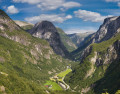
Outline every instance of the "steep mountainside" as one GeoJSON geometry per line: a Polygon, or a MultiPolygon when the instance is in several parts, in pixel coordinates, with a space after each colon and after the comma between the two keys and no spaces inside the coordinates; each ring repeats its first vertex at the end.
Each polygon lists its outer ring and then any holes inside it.
{"type": "Polygon", "coordinates": [[[105,19],[103,23],[100,27],[98,31],[90,37],[89,42],[88,44],[95,43],[99,43],[103,41],[105,41],[113,37],[117,34],[119,33],[119,29],[120,25],[119,20],[120,22],[120,17],[118,16],[116,17],[110,17],[105,19]]]}
{"type": "Polygon", "coordinates": [[[72,73],[69,74],[67,78],[66,76],[66,82],[70,84],[71,88],[76,91],[78,91],[82,93],[95,94],[100,94],[106,90],[111,94],[115,94],[116,91],[120,89],[120,73],[119,75],[120,69],[120,32],[120,26],[119,17],[117,18],[115,17],[113,21],[113,18],[106,18],[109,19],[110,23],[107,22],[105,18],[104,25],[107,24],[106,28],[110,28],[112,29],[107,29],[107,34],[104,29],[101,29],[103,25],[102,25],[99,30],[100,35],[102,34],[106,34],[103,38],[97,37],[98,31],[96,34],[96,38],[94,35],[95,41],[98,43],[94,43],[88,46],[84,51],[81,58],[82,58],[80,64],[73,69],[72,73]],[[110,34],[112,33],[113,35],[110,34]],[[107,41],[102,41],[105,40],[107,41]],[[100,33],[101,32],[103,33],[100,33]],[[111,36],[108,36],[109,35],[111,36]]]}
{"type": "Polygon", "coordinates": [[[35,37],[47,40],[52,48],[53,48],[53,50],[55,53],[64,57],[69,57],[69,53],[66,48],[63,44],[61,40],[58,32],[57,31],[56,27],[50,22],[46,21],[41,21],[43,22],[40,22],[36,24],[35,25],[29,32],[35,37]]]}
{"type": "Polygon", "coordinates": [[[14,21],[11,20],[7,14],[5,14],[1,9],[0,12],[0,29],[3,30],[9,29],[10,31],[15,30],[20,30],[21,28],[17,25],[16,25],[14,21]]]}
{"type": "MultiPolygon", "coordinates": [[[[31,94],[40,94],[53,93],[53,91],[51,91],[48,89],[44,87],[44,83],[50,79],[48,78],[59,72],[65,70],[68,64],[71,64],[71,61],[63,59],[62,57],[55,54],[49,45],[49,43],[45,40],[33,37],[28,33],[26,32],[13,21],[4,11],[0,10],[0,93],[7,94],[14,94],[18,93],[21,94],[26,94],[26,92],[29,92],[31,94]]],[[[59,94],[59,92],[56,93],[59,94]]]]}
{"type": "Polygon", "coordinates": [[[68,35],[71,39],[76,45],[76,46],[80,47],[83,43],[80,43],[86,40],[84,39],[95,32],[87,32],[85,33],[81,33],[69,34],[68,35]]]}
{"type": "Polygon", "coordinates": [[[88,35],[90,36],[84,37],[86,38],[82,41],[81,42],[78,48],[72,52],[71,51],[72,57],[75,59],[73,60],[78,60],[76,61],[81,60],[81,55],[85,48],[91,44],[91,39],[94,34],[95,33],[88,35]]]}
{"type": "Polygon", "coordinates": [[[62,30],[63,29],[57,28],[57,30],[60,36],[63,43],[69,52],[71,52],[76,49],[77,49],[76,45],[74,44],[70,38],[71,37],[66,36],[68,35],[62,30]]]}
{"type": "Polygon", "coordinates": [[[79,47],[79,48],[72,52],[74,57],[78,58],[76,59],[81,59],[81,54],[84,49],[88,46],[93,43],[99,43],[103,41],[105,41],[113,37],[117,34],[119,33],[119,29],[120,25],[119,20],[120,22],[120,17],[118,16],[116,17],[110,17],[105,19],[103,23],[100,27],[98,31],[94,34],[93,34],[88,37],[87,38],[84,42],[85,43],[81,43],[84,44],[79,47]]]}
{"type": "Polygon", "coordinates": [[[105,19],[103,24],[102,24],[97,32],[94,36],[92,40],[93,40],[93,42],[97,43],[108,40],[108,39],[112,38],[115,34],[119,33],[120,23],[119,24],[120,20],[120,17],[109,17],[111,18],[107,18],[105,19]]]}
{"type": "Polygon", "coordinates": [[[34,25],[33,24],[22,21],[15,20],[14,22],[18,25],[25,30],[27,30],[32,29],[34,25]]]}

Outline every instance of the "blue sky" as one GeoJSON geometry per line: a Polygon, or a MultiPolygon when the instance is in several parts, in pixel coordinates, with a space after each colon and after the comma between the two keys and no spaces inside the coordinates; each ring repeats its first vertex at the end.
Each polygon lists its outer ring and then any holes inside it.
{"type": "Polygon", "coordinates": [[[0,9],[2,9],[6,12],[7,12],[10,17],[14,20],[18,20],[25,21],[32,23],[35,23],[44,20],[48,20],[52,22],[58,27],[62,28],[66,33],[75,33],[90,32],[97,31],[99,27],[103,22],[103,20],[107,17],[115,16],[119,16],[120,14],[120,0],[0,0],[0,9]]]}

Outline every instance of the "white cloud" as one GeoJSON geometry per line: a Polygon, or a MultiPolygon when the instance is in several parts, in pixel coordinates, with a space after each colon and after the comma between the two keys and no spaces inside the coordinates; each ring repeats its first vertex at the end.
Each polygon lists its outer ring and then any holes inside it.
{"type": "Polygon", "coordinates": [[[72,18],[72,16],[70,15],[65,16],[61,15],[51,14],[52,15],[44,14],[40,14],[42,15],[31,17],[25,18],[25,21],[32,23],[34,23],[45,20],[57,23],[63,23],[64,21],[72,18]]]}
{"type": "Polygon", "coordinates": [[[108,17],[111,17],[113,15],[103,16],[99,13],[85,10],[81,10],[81,9],[77,11],[74,11],[75,16],[84,20],[85,21],[99,22],[103,22],[104,19],[108,17]]]}
{"type": "Polygon", "coordinates": [[[92,27],[88,27],[84,29],[80,29],[78,28],[65,30],[65,31],[67,34],[80,33],[86,33],[87,32],[92,33],[97,31],[98,30],[92,27]]]}
{"type": "Polygon", "coordinates": [[[19,12],[17,8],[13,5],[12,5],[8,7],[7,8],[7,13],[14,14],[18,13],[19,12]]]}
{"type": "Polygon", "coordinates": [[[42,1],[44,0],[12,0],[15,2],[19,3],[19,2],[23,3],[36,4],[41,2],[42,1]]]}
{"type": "Polygon", "coordinates": [[[60,7],[61,7],[61,6],[64,2],[64,0],[51,0],[53,1],[49,0],[45,0],[43,1],[37,5],[37,6],[43,10],[54,10],[60,7]]]}
{"type": "Polygon", "coordinates": [[[42,9],[43,10],[54,10],[58,8],[62,8],[67,9],[75,7],[79,7],[82,5],[80,3],[76,2],[68,2],[65,0],[13,0],[14,2],[19,3],[19,2],[22,3],[34,4],[38,6],[37,7],[42,9]]]}
{"type": "Polygon", "coordinates": [[[71,19],[73,17],[71,15],[67,15],[66,18],[67,19],[71,19]]]}
{"type": "Polygon", "coordinates": [[[74,2],[67,2],[63,4],[63,7],[67,8],[80,7],[82,5],[80,3],[74,2]]]}

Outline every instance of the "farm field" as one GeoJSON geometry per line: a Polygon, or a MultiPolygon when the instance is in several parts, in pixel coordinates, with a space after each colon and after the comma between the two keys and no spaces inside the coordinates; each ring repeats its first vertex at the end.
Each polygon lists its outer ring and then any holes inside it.
{"type": "MultiPolygon", "coordinates": [[[[66,83],[63,81],[65,76],[70,72],[73,71],[69,68],[66,69],[66,70],[50,78],[50,80],[46,81],[45,85],[44,83],[45,87],[48,87],[49,89],[56,90],[63,90],[63,88],[58,84],[59,82],[66,83]]],[[[66,85],[65,84],[65,86],[66,86],[66,85]]]]}

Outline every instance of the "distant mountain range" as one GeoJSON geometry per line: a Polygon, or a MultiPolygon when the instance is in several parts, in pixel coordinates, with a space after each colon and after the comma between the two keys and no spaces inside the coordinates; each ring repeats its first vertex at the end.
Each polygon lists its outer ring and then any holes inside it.
{"type": "Polygon", "coordinates": [[[14,22],[19,25],[19,26],[25,30],[29,30],[29,29],[33,28],[34,24],[30,23],[29,23],[22,21],[15,20],[14,22]]]}
{"type": "Polygon", "coordinates": [[[94,33],[95,32],[90,31],[92,32],[80,33],[68,34],[68,35],[74,43],[74,45],[75,43],[77,47],[81,47],[80,46],[85,39],[85,38],[94,33]]]}

